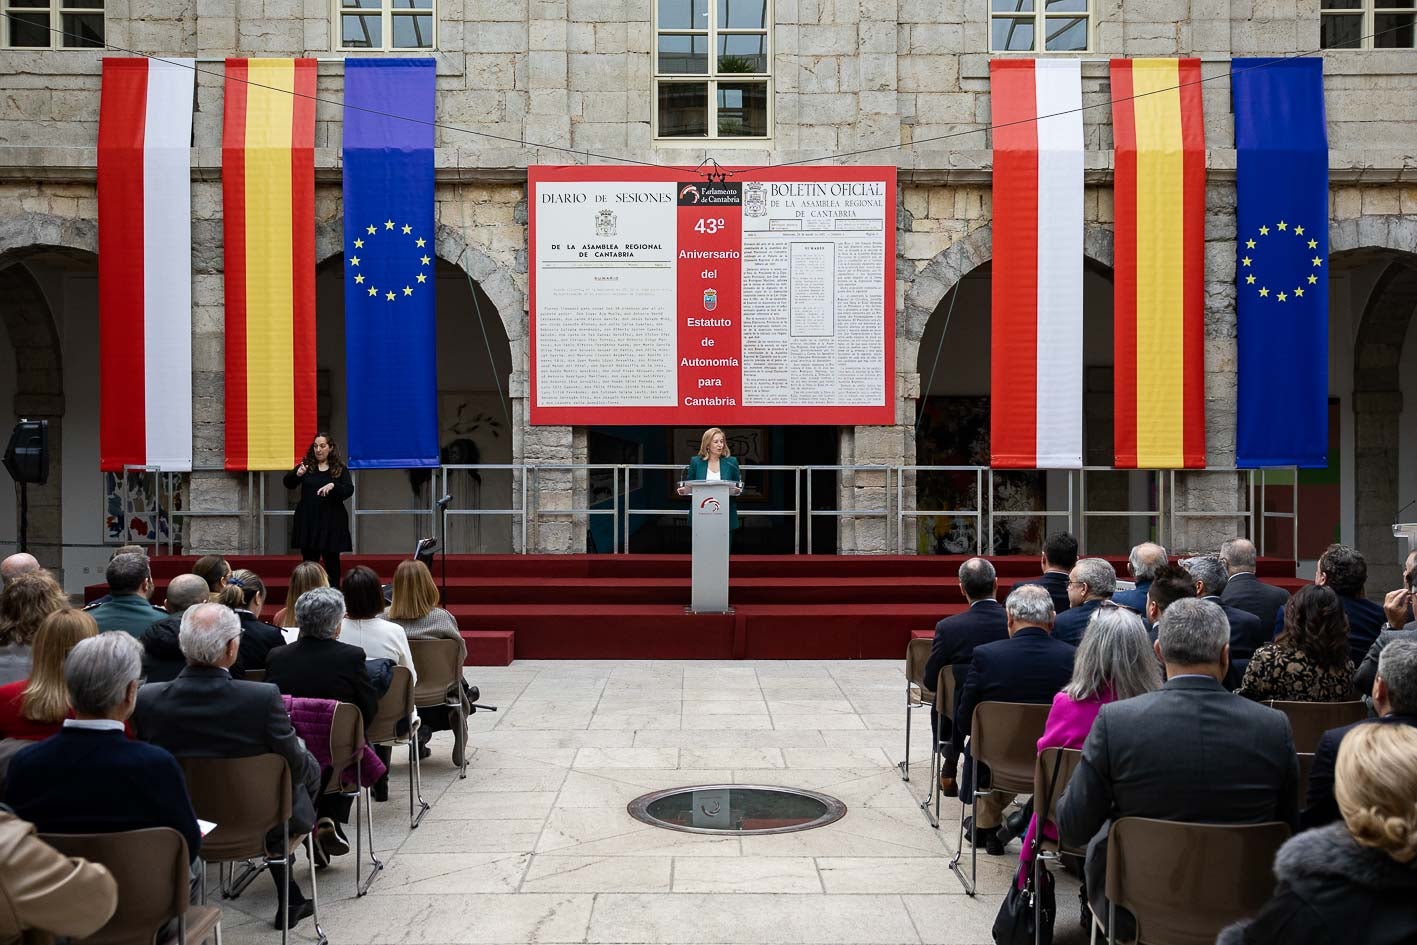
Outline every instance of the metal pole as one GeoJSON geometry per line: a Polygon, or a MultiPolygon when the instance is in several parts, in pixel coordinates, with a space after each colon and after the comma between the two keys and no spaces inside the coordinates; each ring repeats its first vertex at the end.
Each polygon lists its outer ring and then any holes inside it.
{"type": "Polygon", "coordinates": [[[984,488],[983,484],[984,474],[984,467],[976,467],[976,511],[975,520],[976,542],[976,554],[982,556],[984,549],[983,539],[984,513],[984,488]]]}
{"type": "MultiPolygon", "coordinates": [[[[612,555],[618,553],[619,543],[619,510],[620,488],[620,467],[616,466],[612,471],[612,508],[611,512],[612,522],[612,555]]],[[[628,470],[627,468],[626,487],[628,493],[628,470]]]]}
{"type": "Polygon", "coordinates": [[[995,550],[994,541],[994,476],[992,466],[989,471],[988,482],[989,501],[988,502],[988,528],[989,534],[988,543],[989,555],[993,555],[995,550]]]}
{"type": "Polygon", "coordinates": [[[1299,522],[1298,489],[1298,466],[1291,467],[1292,475],[1291,511],[1292,517],[1291,523],[1292,543],[1292,559],[1297,562],[1299,542],[1298,538],[1299,522]]]}
{"type": "Polygon", "coordinates": [[[904,501],[904,468],[901,467],[900,475],[898,475],[896,495],[897,505],[896,513],[897,555],[903,555],[904,501]]]}
{"type": "Polygon", "coordinates": [[[1087,504],[1086,500],[1087,494],[1086,484],[1087,470],[1081,469],[1079,475],[1079,497],[1080,511],[1078,535],[1080,547],[1085,554],[1087,550],[1087,504]]]}
{"type": "Polygon", "coordinates": [[[521,470],[521,551],[524,555],[529,553],[527,544],[528,534],[528,483],[526,466],[521,470]]]}
{"type": "Polygon", "coordinates": [[[1075,504],[1075,491],[1077,484],[1075,475],[1075,471],[1070,469],[1068,473],[1068,532],[1076,534],[1077,530],[1077,520],[1075,514],[1075,508],[1080,507],[1075,504]]]}
{"type": "Polygon", "coordinates": [[[1166,547],[1163,531],[1166,511],[1165,490],[1165,482],[1158,472],[1156,479],[1157,497],[1157,505],[1156,528],[1157,542],[1166,547]]]}
{"type": "Polygon", "coordinates": [[[793,521],[794,529],[794,555],[800,554],[801,544],[801,471],[801,467],[796,467],[793,472],[794,476],[794,487],[793,491],[794,499],[793,521]]]}
{"type": "Polygon", "coordinates": [[[351,497],[351,518],[354,524],[351,551],[356,554],[359,552],[360,536],[358,507],[360,492],[358,481],[358,471],[350,470],[354,491],[351,497]]]}
{"type": "Polygon", "coordinates": [[[807,523],[806,550],[807,555],[812,555],[813,521],[812,492],[812,467],[808,466],[805,470],[806,476],[806,518],[807,523]]]}

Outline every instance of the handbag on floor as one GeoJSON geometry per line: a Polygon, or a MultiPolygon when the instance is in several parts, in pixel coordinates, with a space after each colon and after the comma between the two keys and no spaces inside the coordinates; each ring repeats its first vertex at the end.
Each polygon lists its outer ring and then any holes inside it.
{"type": "Polygon", "coordinates": [[[993,925],[992,934],[995,945],[1034,945],[1035,941],[1048,945],[1052,943],[1056,909],[1054,881],[1046,866],[1039,871],[1040,878],[1039,889],[1034,889],[1032,863],[1021,863],[1019,869],[1024,875],[1024,885],[1020,888],[1017,875],[1011,885],[993,925]],[[1035,936],[1035,896],[1042,897],[1041,935],[1035,936]]]}

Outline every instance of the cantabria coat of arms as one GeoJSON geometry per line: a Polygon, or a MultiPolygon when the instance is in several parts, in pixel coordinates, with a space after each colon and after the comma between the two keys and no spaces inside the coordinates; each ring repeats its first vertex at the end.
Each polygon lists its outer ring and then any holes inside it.
{"type": "Polygon", "coordinates": [[[612,211],[607,209],[599,211],[596,215],[595,222],[596,235],[600,237],[614,237],[617,233],[617,215],[612,211]]]}

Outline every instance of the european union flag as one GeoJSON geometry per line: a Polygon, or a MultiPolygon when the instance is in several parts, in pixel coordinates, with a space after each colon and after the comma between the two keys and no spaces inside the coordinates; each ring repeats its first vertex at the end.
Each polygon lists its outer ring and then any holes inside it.
{"type": "Polygon", "coordinates": [[[1262,59],[1233,59],[1232,87],[1237,155],[1237,290],[1238,368],[1237,465],[1241,467],[1294,466],[1320,468],[1327,466],[1328,332],[1328,155],[1323,94],[1323,64],[1320,58],[1262,59]]]}
{"type": "Polygon", "coordinates": [[[402,468],[439,464],[436,355],[434,216],[434,59],[352,59],[345,61],[345,112],[343,149],[344,247],[346,322],[348,465],[354,468],[402,468]]]}

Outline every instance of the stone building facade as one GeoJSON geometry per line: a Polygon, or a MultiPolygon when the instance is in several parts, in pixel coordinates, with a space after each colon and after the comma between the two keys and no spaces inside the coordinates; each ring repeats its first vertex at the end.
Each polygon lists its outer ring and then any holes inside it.
{"type": "MultiPolygon", "coordinates": [[[[436,0],[438,257],[496,311],[509,359],[509,463],[549,464],[587,461],[587,430],[527,424],[527,253],[525,167],[537,163],[593,163],[614,158],[693,166],[708,157],[727,165],[773,164],[878,148],[851,160],[899,165],[895,425],[841,429],[837,461],[843,464],[912,464],[916,459],[916,415],[930,353],[920,344],[957,285],[992,259],[988,70],[991,25],[989,0],[769,0],[771,122],[766,140],[655,138],[655,15],[672,0],[436,0]]],[[[31,539],[55,566],[101,561],[103,537],[63,508],[92,487],[96,458],[94,387],[80,376],[96,362],[92,278],[96,248],[95,150],[101,49],[0,50],[0,299],[16,372],[0,389],[17,416],[48,417],[59,435],[51,484],[31,492],[31,539]]],[[[1398,431],[1417,432],[1417,410],[1404,410],[1404,343],[1417,289],[1417,58],[1411,48],[1325,51],[1332,190],[1330,229],[1334,321],[1331,390],[1342,420],[1342,536],[1370,552],[1385,583],[1398,553],[1387,524],[1402,501],[1417,494],[1417,448],[1410,457],[1398,431]]],[[[193,377],[197,468],[190,489],[189,549],[255,549],[247,478],[222,473],[223,329],[221,186],[222,60],[229,56],[318,56],[316,259],[324,266],[339,255],[342,56],[371,54],[339,51],[330,0],[105,0],[104,38],[114,49],[153,55],[196,56],[199,69],[193,143],[193,377]]],[[[1207,456],[1211,467],[1233,467],[1235,430],[1234,150],[1228,74],[1231,57],[1303,54],[1321,47],[1320,0],[1077,0],[1089,19],[1084,65],[1087,257],[1104,279],[1112,268],[1112,159],[1107,58],[1194,55],[1203,58],[1208,159],[1206,282],[1207,456]]],[[[1185,519],[1174,544],[1200,548],[1236,531],[1247,499],[1236,473],[1181,474],[1172,499],[1180,509],[1219,515],[1185,519]]],[[[841,550],[895,550],[882,521],[843,519],[841,550]]],[[[530,550],[577,550],[584,538],[569,518],[544,522],[526,538],[530,550]]],[[[538,501],[543,509],[572,508],[584,500],[570,473],[540,478],[538,501]]],[[[838,489],[841,509],[881,503],[883,481],[860,475],[838,489]]],[[[1087,406],[1111,425],[1105,370],[1087,406]]],[[[1089,438],[1089,455],[1105,457],[1105,436],[1089,438]]],[[[13,516],[0,519],[0,545],[10,542],[13,516]]]]}

